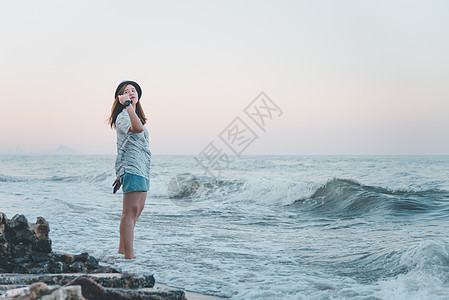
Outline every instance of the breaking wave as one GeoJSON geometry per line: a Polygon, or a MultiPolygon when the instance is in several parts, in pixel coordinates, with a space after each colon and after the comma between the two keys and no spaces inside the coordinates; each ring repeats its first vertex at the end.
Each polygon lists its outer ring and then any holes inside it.
{"type": "Polygon", "coordinates": [[[297,199],[293,204],[301,207],[321,214],[342,217],[353,217],[380,212],[403,215],[433,212],[437,210],[448,210],[449,192],[440,190],[408,191],[395,190],[379,187],[363,185],[354,180],[336,178],[329,181],[324,185],[320,187],[309,197],[297,199]]]}

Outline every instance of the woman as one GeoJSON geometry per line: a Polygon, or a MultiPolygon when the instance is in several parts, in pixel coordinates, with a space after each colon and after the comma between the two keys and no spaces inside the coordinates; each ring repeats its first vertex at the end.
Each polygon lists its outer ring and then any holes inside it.
{"type": "Polygon", "coordinates": [[[151,154],[149,147],[149,135],[147,130],[144,125],[147,120],[140,104],[140,100],[142,93],[140,86],[135,81],[124,81],[118,85],[115,94],[115,98],[109,120],[111,127],[116,129],[117,137],[117,156],[115,165],[115,169],[117,178],[113,183],[114,189],[114,194],[122,185],[123,189],[123,208],[120,226],[120,241],[118,253],[124,254],[126,259],[131,259],[135,258],[133,247],[134,228],[137,220],[141,213],[144,207],[147,193],[149,189],[151,154]]]}

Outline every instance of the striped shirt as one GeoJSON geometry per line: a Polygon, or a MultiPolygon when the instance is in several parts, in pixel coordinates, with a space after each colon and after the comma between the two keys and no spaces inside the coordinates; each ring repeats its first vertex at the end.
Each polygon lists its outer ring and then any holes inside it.
{"type": "Polygon", "coordinates": [[[125,173],[138,175],[150,180],[150,175],[151,153],[149,147],[149,133],[143,125],[144,131],[140,133],[136,133],[130,132],[131,122],[129,115],[126,109],[123,109],[118,115],[115,123],[117,136],[117,156],[115,166],[116,175],[118,179],[125,173]]]}

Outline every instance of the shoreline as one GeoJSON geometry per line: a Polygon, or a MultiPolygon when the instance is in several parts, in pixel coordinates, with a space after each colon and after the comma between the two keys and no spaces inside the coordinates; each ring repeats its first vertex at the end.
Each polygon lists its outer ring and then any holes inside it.
{"type": "Polygon", "coordinates": [[[192,291],[185,290],[185,289],[168,285],[160,283],[155,283],[153,289],[163,288],[172,289],[179,289],[183,291],[184,291],[185,297],[189,300],[217,300],[230,299],[226,297],[225,297],[208,294],[204,294],[192,291]]]}
{"type": "Polygon", "coordinates": [[[152,287],[144,287],[130,288],[132,281],[144,275],[135,275],[116,273],[99,273],[95,274],[81,273],[30,274],[29,274],[11,273],[0,273],[0,299],[14,299],[13,295],[25,295],[30,293],[31,287],[37,283],[46,284],[51,291],[72,286],[81,285],[80,290],[82,293],[86,289],[91,289],[94,284],[103,291],[115,293],[119,293],[123,295],[138,295],[143,293],[148,296],[157,296],[163,299],[177,299],[200,300],[220,300],[229,298],[207,294],[203,294],[181,288],[159,283],[155,283],[152,287]],[[87,280],[89,285],[84,285],[87,280]],[[80,283],[80,278],[84,281],[80,283]]]}
{"type": "Polygon", "coordinates": [[[58,299],[115,299],[142,299],[151,298],[179,300],[183,299],[212,300],[225,298],[212,295],[207,295],[174,287],[164,284],[156,284],[153,275],[124,273],[120,270],[103,264],[99,260],[85,252],[77,255],[56,253],[52,251],[52,242],[49,237],[50,227],[47,221],[43,217],[38,217],[35,223],[30,223],[24,215],[17,214],[10,220],[4,213],[0,212],[0,274],[0,297],[11,299],[24,296],[30,299],[39,299],[44,296],[57,293],[66,295],[58,299]]]}

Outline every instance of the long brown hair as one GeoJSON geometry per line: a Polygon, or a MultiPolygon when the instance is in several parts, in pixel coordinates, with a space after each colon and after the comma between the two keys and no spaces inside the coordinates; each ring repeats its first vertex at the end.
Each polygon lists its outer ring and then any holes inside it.
{"type": "MultiPolygon", "coordinates": [[[[108,120],[109,125],[110,124],[111,128],[115,128],[115,124],[118,114],[126,107],[119,102],[118,97],[118,96],[123,94],[125,89],[127,85],[125,85],[119,90],[118,94],[113,103],[111,111],[111,114],[108,120]]],[[[144,112],[140,104],[140,100],[139,100],[136,105],[136,113],[143,125],[145,125],[147,120],[144,112]]]]}

